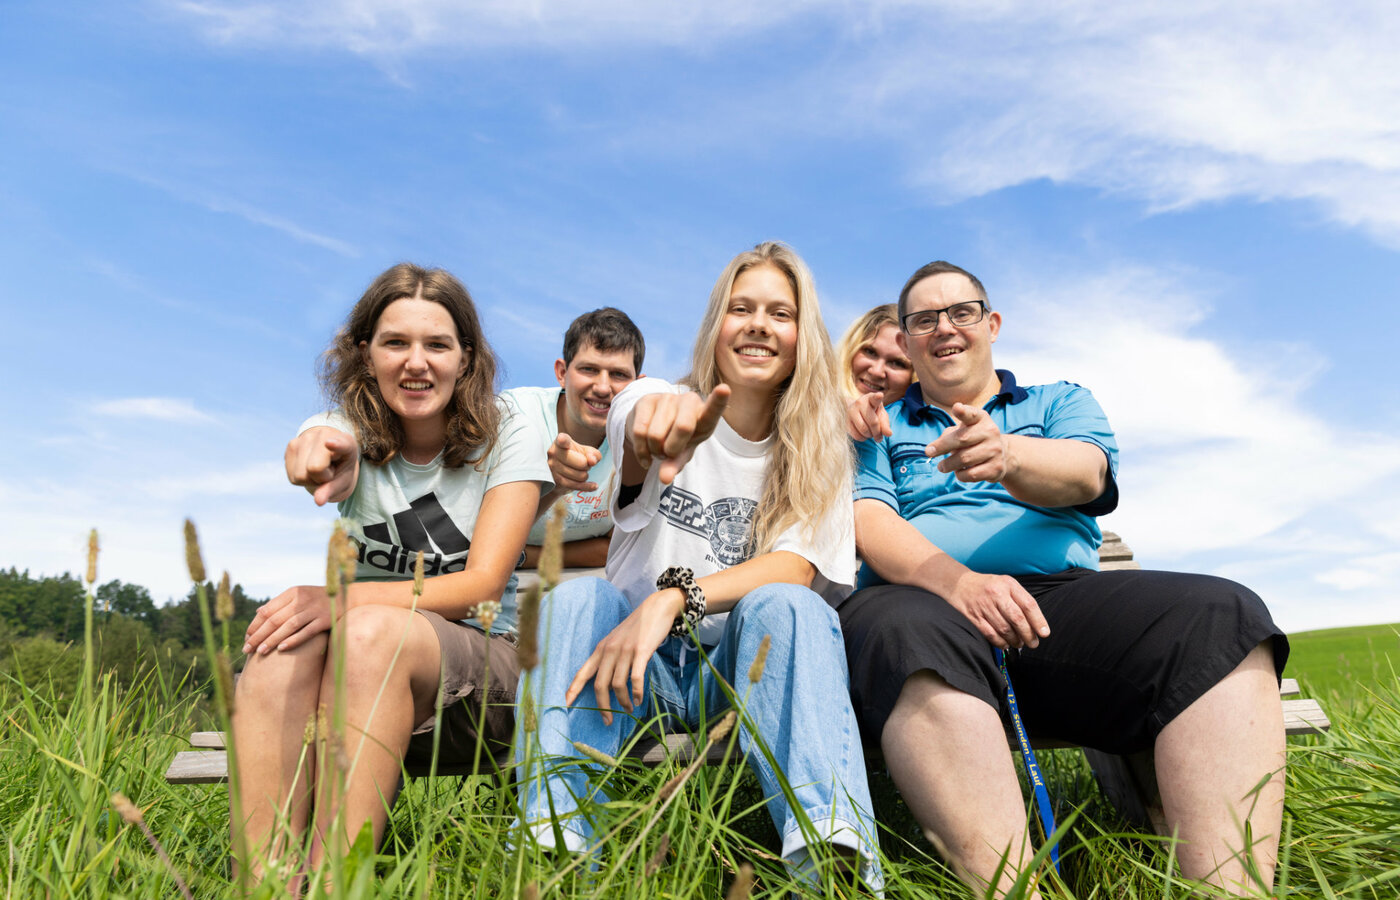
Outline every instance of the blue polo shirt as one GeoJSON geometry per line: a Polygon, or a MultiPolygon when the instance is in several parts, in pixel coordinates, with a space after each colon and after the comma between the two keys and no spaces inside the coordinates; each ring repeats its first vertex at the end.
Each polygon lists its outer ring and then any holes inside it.
{"type": "MultiPolygon", "coordinates": [[[[1100,447],[1108,458],[1108,482],[1102,495],[1085,505],[1063,508],[1045,508],[1017,500],[1000,484],[984,482],[966,483],[937,470],[938,459],[925,456],[925,447],[956,422],[940,408],[925,404],[919,385],[913,383],[903,398],[888,406],[892,437],[858,442],[854,498],[882,500],[919,529],[928,540],[976,572],[1012,575],[1054,573],[1073,567],[1098,568],[1097,550],[1103,537],[1094,517],[1111,512],[1117,506],[1117,444],[1103,411],[1088,390],[1068,381],[1021,388],[1010,371],[997,370],[1002,390],[983,407],[1003,433],[1045,438],[1082,440],[1100,447]]],[[[857,588],[883,582],[868,566],[862,566],[857,588]]]]}

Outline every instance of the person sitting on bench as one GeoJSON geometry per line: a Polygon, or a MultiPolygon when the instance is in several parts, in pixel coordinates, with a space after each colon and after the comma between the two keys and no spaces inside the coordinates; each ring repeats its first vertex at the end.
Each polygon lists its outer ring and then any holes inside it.
{"type": "Polygon", "coordinates": [[[566,330],[562,356],[553,365],[559,387],[518,387],[504,391],[501,395],[539,435],[555,478],[555,486],[540,499],[538,518],[528,537],[522,568],[536,568],[545,530],[544,513],[561,497],[566,497],[564,532],[563,565],[570,568],[601,567],[605,564],[612,524],[604,489],[613,462],[606,438],[607,415],[616,394],[639,376],[646,350],[642,333],[625,313],[607,306],[581,315],[566,330]],[[569,459],[578,463],[577,469],[568,465],[569,459]]]}
{"type": "Polygon", "coordinates": [[[1106,419],[1090,392],[1069,382],[1021,387],[1011,372],[993,368],[992,349],[1003,323],[978,279],[955,265],[936,261],[916,270],[899,295],[900,341],[919,378],[892,407],[858,399],[848,410],[849,425],[860,432],[855,508],[857,547],[865,562],[857,590],[839,608],[849,659],[853,700],[868,741],[879,741],[890,772],[917,819],[974,889],[986,889],[1004,856],[1009,864],[993,889],[1003,893],[1029,861],[1027,816],[1003,724],[1005,685],[992,648],[1002,648],[1029,736],[1053,738],[1120,754],[1153,749],[1166,822],[1181,840],[1175,851],[1184,875],[1242,894],[1270,888],[1274,876],[1283,804],[1284,734],[1278,682],[1289,647],[1260,598],[1239,584],[1209,576],[1138,570],[1096,572],[1101,533],[1095,519],[1117,505],[1117,445],[1106,419]]]}
{"type": "Polygon", "coordinates": [[[329,843],[346,849],[368,821],[376,846],[383,834],[405,759],[432,761],[437,709],[443,711],[436,758],[444,764],[471,764],[483,748],[494,753],[510,743],[518,665],[514,644],[516,567],[541,493],[551,479],[533,434],[492,395],[497,364],[466,288],[449,273],[402,263],[384,272],[365,291],[324,356],[322,382],[335,410],[306,421],[284,455],[289,480],[312,492],[318,504],[337,501],[358,552],[353,585],[332,603],[323,584],[294,587],[263,604],[248,627],[232,725],[239,779],[232,827],[247,837],[247,856],[235,861],[260,879],[277,862],[296,897],[302,842],[310,832],[309,867],[319,864],[329,843]],[[344,636],[342,707],[345,719],[335,754],[317,752],[338,740],[324,728],[333,721],[337,682],[327,635],[336,614],[344,636]],[[413,592],[414,559],[424,550],[426,581],[420,597],[413,592]]]}

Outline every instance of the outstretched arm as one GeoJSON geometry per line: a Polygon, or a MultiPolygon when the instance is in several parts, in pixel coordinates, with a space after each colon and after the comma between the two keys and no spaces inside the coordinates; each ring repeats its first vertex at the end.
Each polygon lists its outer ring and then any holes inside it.
{"type": "MultiPolygon", "coordinates": [[[[584,665],[576,674],[565,695],[566,704],[572,704],[591,678],[594,682],[595,699],[605,723],[611,724],[610,692],[617,697],[619,705],[629,713],[642,701],[645,673],[648,661],[667,636],[676,619],[685,610],[685,594],[678,588],[668,588],[651,594],[599,643],[584,665]]],[[[742,563],[696,580],[705,595],[708,614],[728,611],[744,596],[756,588],[772,583],[788,583],[810,586],[817,570],[806,558],[790,551],[775,551],[756,556],[742,563]]]]}
{"type": "Polygon", "coordinates": [[[1034,647],[1051,632],[1034,599],[1010,576],[985,574],[972,571],[934,545],[915,527],[884,502],[874,499],[860,499],[855,502],[855,528],[858,553],[878,574],[889,583],[919,587],[945,599],[968,618],[992,644],[1003,649],[1026,646],[1034,647]]]}
{"type": "Polygon", "coordinates": [[[957,422],[926,448],[928,457],[947,456],[937,465],[941,472],[953,472],[959,481],[970,482],[983,481],[1001,483],[1012,496],[1024,502],[1048,508],[1076,506],[1092,502],[1107,488],[1108,462],[1104,451],[1096,445],[1083,440],[1043,438],[1003,434],[984,409],[959,403],[951,409],[957,422]]]}

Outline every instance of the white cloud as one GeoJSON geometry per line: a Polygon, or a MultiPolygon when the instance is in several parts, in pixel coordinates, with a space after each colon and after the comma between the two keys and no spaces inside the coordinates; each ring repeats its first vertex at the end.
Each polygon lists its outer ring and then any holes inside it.
{"type": "Polygon", "coordinates": [[[1209,303],[1175,278],[1131,267],[1045,290],[1029,282],[1006,292],[1018,300],[1002,306],[1007,318],[998,345],[999,360],[1027,384],[1065,378],[1091,387],[1112,422],[1122,451],[1119,480],[1124,501],[1103,525],[1121,534],[1144,565],[1204,571],[1240,579],[1268,599],[1280,623],[1289,629],[1394,620],[1400,607],[1400,555],[1394,552],[1400,494],[1400,437],[1374,433],[1331,420],[1305,400],[1305,390],[1319,370],[1315,347],[1282,345],[1267,347],[1226,344],[1194,334],[1209,318],[1209,303]]]}
{"type": "Polygon", "coordinates": [[[93,412],[99,415],[125,419],[153,419],[163,421],[186,423],[202,423],[215,421],[213,417],[197,408],[192,402],[186,399],[165,397],[132,397],[100,402],[93,407],[93,412]]]}

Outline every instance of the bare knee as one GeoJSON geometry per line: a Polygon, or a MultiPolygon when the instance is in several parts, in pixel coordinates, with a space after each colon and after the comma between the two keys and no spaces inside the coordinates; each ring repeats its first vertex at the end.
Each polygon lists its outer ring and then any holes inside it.
{"type": "Polygon", "coordinates": [[[276,650],[265,655],[253,654],[248,657],[235,688],[236,703],[238,707],[258,709],[284,705],[287,698],[318,690],[326,659],[327,637],[322,634],[313,637],[292,650],[276,650]]]}

